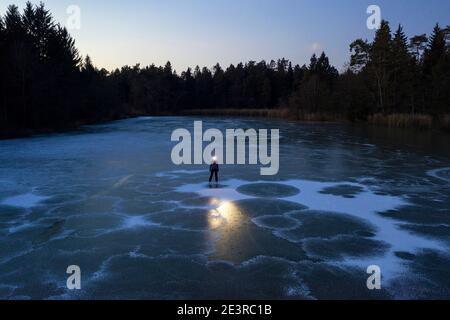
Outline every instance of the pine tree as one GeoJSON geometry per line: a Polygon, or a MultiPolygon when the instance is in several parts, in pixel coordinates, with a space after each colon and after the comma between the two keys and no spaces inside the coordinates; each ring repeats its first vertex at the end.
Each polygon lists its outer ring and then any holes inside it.
{"type": "MultiPolygon", "coordinates": [[[[63,70],[67,73],[73,72],[79,69],[81,64],[82,59],[79,54],[78,50],[75,45],[75,40],[71,37],[66,28],[61,26],[57,25],[48,33],[46,41],[43,47],[42,46],[43,59],[51,61],[54,64],[58,64],[62,70],[63,70]]],[[[89,62],[92,64],[92,61],[89,62]]]]}
{"type": "Polygon", "coordinates": [[[192,74],[191,68],[188,68],[186,71],[182,72],[181,77],[182,82],[183,80],[183,87],[181,95],[181,101],[185,108],[189,109],[193,107],[195,103],[194,92],[195,84],[195,80],[192,74]]]}
{"type": "Polygon", "coordinates": [[[430,36],[427,48],[426,47],[424,58],[424,73],[427,75],[431,75],[433,67],[437,65],[444,56],[446,51],[446,47],[445,32],[440,27],[437,23],[433,30],[433,34],[430,36]]]}
{"type": "Polygon", "coordinates": [[[36,40],[37,39],[36,26],[36,11],[35,7],[30,3],[32,2],[27,2],[24,10],[22,16],[22,22],[27,34],[32,40],[36,40]]]}
{"type": "Polygon", "coordinates": [[[440,27],[437,23],[431,36],[425,53],[424,62],[424,74],[426,83],[428,84],[426,93],[428,101],[430,101],[430,108],[429,112],[433,115],[436,120],[440,120],[441,115],[445,112],[448,112],[448,106],[450,102],[449,93],[450,95],[450,64],[448,44],[448,30],[440,28],[440,27]]]}
{"type": "Polygon", "coordinates": [[[164,73],[167,75],[172,75],[173,73],[173,71],[172,66],[170,61],[167,61],[167,62],[164,68],[164,73]]]}
{"type": "Polygon", "coordinates": [[[331,81],[338,77],[338,72],[334,67],[330,65],[329,60],[330,59],[326,56],[325,52],[322,52],[316,63],[315,72],[323,79],[327,81],[331,81]]]}
{"type": "Polygon", "coordinates": [[[392,98],[393,102],[391,112],[397,113],[408,112],[415,113],[415,106],[413,76],[413,60],[408,50],[408,40],[401,25],[399,25],[397,30],[394,35],[392,42],[392,57],[390,58],[392,67],[391,72],[391,77],[390,81],[392,90],[392,98]]]}
{"type": "Polygon", "coordinates": [[[226,82],[225,73],[219,63],[217,63],[213,68],[213,98],[216,103],[217,104],[212,107],[217,108],[222,107],[226,107],[226,82]]]}
{"type": "Polygon", "coordinates": [[[310,63],[308,69],[309,71],[314,73],[316,71],[317,65],[317,58],[316,54],[313,54],[311,58],[310,59],[310,63]]]}
{"type": "Polygon", "coordinates": [[[35,9],[35,22],[33,26],[34,28],[34,36],[38,39],[34,41],[38,50],[41,59],[48,59],[49,53],[48,43],[56,31],[61,38],[61,45],[63,46],[74,47],[74,42],[69,34],[65,28],[61,28],[59,25],[55,26],[54,22],[49,10],[46,9],[43,3],[40,3],[35,9]]]}
{"type": "Polygon", "coordinates": [[[19,39],[25,35],[25,32],[20,13],[18,7],[15,5],[12,5],[8,6],[7,11],[4,18],[4,23],[6,30],[6,36],[10,38],[7,40],[12,40],[12,36],[17,37],[17,39],[19,39]]]}
{"type": "Polygon", "coordinates": [[[334,113],[333,108],[332,91],[339,72],[329,64],[329,59],[323,51],[318,59],[314,53],[310,60],[309,68],[297,68],[300,75],[303,69],[305,71],[300,84],[291,96],[289,100],[289,104],[292,109],[296,110],[296,114],[301,118],[303,118],[309,113],[315,114],[326,113],[334,113]]]}
{"type": "Polygon", "coordinates": [[[381,23],[380,27],[377,31],[370,52],[370,61],[368,65],[370,66],[370,73],[374,81],[378,108],[381,113],[386,113],[389,103],[387,100],[388,95],[389,81],[391,70],[391,63],[390,59],[391,55],[391,33],[389,23],[383,20],[381,23]]]}
{"type": "Polygon", "coordinates": [[[445,33],[437,23],[432,34],[429,38],[428,44],[424,54],[423,71],[424,94],[425,98],[424,99],[427,105],[425,109],[427,113],[432,114],[437,120],[439,113],[443,110],[441,105],[446,100],[445,95],[449,90],[448,85],[440,83],[445,80],[446,77],[444,73],[446,66],[446,46],[445,33]]]}

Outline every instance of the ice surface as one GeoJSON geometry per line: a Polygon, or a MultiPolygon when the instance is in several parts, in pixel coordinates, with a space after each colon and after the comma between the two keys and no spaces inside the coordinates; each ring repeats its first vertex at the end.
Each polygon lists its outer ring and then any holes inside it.
{"type": "Polygon", "coordinates": [[[260,178],[258,166],[221,166],[219,185],[208,185],[208,166],[176,166],[171,164],[171,132],[177,128],[189,128],[196,119],[180,117],[158,118],[145,117],[85,127],[76,132],[0,142],[0,299],[63,299],[122,298],[199,299],[229,298],[258,299],[277,298],[311,299],[440,298],[450,296],[448,278],[450,243],[450,196],[447,186],[450,157],[445,148],[431,149],[428,143],[419,148],[422,133],[409,144],[382,129],[366,132],[352,127],[250,119],[209,119],[203,123],[208,128],[280,128],[282,134],[279,176],[260,178]],[[66,267],[72,264],[79,264],[83,273],[83,291],[70,293],[66,288],[66,267]],[[380,265],[383,276],[383,290],[375,292],[366,289],[367,267],[373,264],[380,265]]]}
{"type": "Polygon", "coordinates": [[[446,167],[448,168],[442,168],[428,171],[427,174],[435,178],[443,180],[447,182],[450,182],[450,167],[446,167]]]}

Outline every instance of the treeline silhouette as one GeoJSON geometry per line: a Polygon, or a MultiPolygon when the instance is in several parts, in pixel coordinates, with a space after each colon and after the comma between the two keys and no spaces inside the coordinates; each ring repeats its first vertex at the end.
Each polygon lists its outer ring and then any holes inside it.
{"type": "Polygon", "coordinates": [[[211,69],[198,67],[176,74],[169,61],[165,66],[126,66],[111,72],[95,67],[89,56],[81,57],[69,32],[54,20],[43,4],[35,6],[28,2],[21,13],[16,5],[9,6],[6,13],[0,17],[0,136],[13,136],[45,131],[63,130],[83,124],[138,115],[168,115],[195,110],[216,111],[243,109],[284,109],[283,115],[296,119],[368,121],[383,124],[406,125],[436,127],[450,126],[450,83],[449,28],[435,27],[429,38],[424,34],[408,39],[400,26],[393,34],[387,21],[383,21],[372,42],[359,39],[351,44],[351,62],[341,75],[330,63],[324,52],[319,56],[313,55],[309,65],[294,65],[287,60],[240,63],[224,69],[218,64],[211,69]]]}

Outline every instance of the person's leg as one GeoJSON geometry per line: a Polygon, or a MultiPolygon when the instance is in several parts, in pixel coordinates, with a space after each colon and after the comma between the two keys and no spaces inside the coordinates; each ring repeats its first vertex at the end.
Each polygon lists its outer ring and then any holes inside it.
{"type": "Polygon", "coordinates": [[[215,171],[215,180],[217,184],[218,182],[218,171],[215,171]]]}
{"type": "Polygon", "coordinates": [[[212,171],[210,175],[209,181],[211,184],[211,180],[212,182],[214,172],[212,171]]]}

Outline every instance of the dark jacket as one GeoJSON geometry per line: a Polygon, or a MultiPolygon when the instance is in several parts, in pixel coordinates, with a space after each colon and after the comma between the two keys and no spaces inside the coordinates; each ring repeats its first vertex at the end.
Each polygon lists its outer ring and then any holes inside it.
{"type": "Polygon", "coordinates": [[[219,165],[216,163],[214,163],[210,165],[210,172],[215,172],[213,171],[219,172],[219,165]]]}

